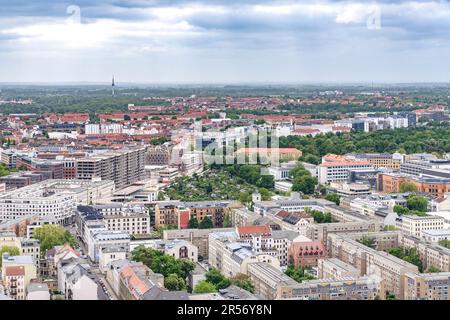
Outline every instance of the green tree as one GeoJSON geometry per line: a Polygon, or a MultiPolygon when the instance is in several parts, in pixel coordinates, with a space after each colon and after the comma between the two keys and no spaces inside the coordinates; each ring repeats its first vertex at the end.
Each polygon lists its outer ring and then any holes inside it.
{"type": "Polygon", "coordinates": [[[401,182],[399,186],[399,191],[403,193],[408,192],[416,192],[418,191],[417,187],[414,183],[408,182],[401,182]]]}
{"type": "Polygon", "coordinates": [[[439,269],[439,268],[433,266],[429,267],[426,271],[428,273],[439,273],[443,271],[439,269]]]}
{"type": "Polygon", "coordinates": [[[11,256],[16,256],[20,255],[20,251],[18,247],[5,245],[0,247],[0,267],[2,266],[2,262],[3,256],[4,253],[8,253],[11,256]]]}
{"type": "Polygon", "coordinates": [[[230,279],[231,284],[236,285],[236,286],[248,291],[252,293],[254,293],[255,289],[254,285],[251,280],[247,275],[240,273],[230,279]]]}
{"type": "Polygon", "coordinates": [[[399,205],[394,205],[393,210],[393,211],[399,215],[401,215],[405,214],[409,212],[409,209],[406,207],[399,205]]]}
{"type": "Polygon", "coordinates": [[[185,280],[178,275],[178,274],[173,273],[164,278],[164,286],[170,291],[179,291],[184,290],[186,289],[186,285],[185,280]]]}
{"type": "Polygon", "coordinates": [[[226,278],[221,274],[219,270],[215,268],[210,268],[208,272],[206,274],[205,272],[205,277],[206,281],[207,281],[213,284],[213,285],[217,285],[218,284],[226,278]]]}
{"type": "Polygon", "coordinates": [[[196,229],[200,226],[199,225],[197,218],[194,216],[192,216],[189,221],[188,224],[188,228],[191,229],[196,229]]]}
{"type": "Polygon", "coordinates": [[[427,200],[425,197],[416,195],[412,195],[408,197],[407,202],[407,206],[409,210],[414,210],[422,212],[426,212],[427,210],[428,201],[427,200]]]}
{"type": "Polygon", "coordinates": [[[309,176],[300,176],[302,177],[298,177],[294,178],[294,180],[292,190],[295,191],[303,192],[305,194],[313,194],[315,190],[315,186],[318,184],[317,178],[309,176]]]}
{"type": "Polygon", "coordinates": [[[337,205],[341,204],[340,203],[340,196],[336,193],[330,193],[326,195],[325,199],[329,201],[333,202],[337,205]]]}
{"type": "Polygon", "coordinates": [[[226,212],[224,216],[224,220],[223,227],[226,228],[232,227],[232,223],[230,213],[226,212]]]}
{"type": "Polygon", "coordinates": [[[437,243],[442,246],[450,249],[450,240],[443,239],[444,240],[441,240],[437,243]]]}
{"type": "Polygon", "coordinates": [[[205,280],[203,280],[198,282],[193,291],[193,292],[197,294],[208,293],[212,293],[217,292],[216,287],[211,283],[205,280]]]}
{"type": "Polygon", "coordinates": [[[315,277],[305,272],[305,269],[301,268],[302,267],[296,268],[295,267],[291,265],[286,269],[285,274],[296,281],[300,283],[306,280],[311,280],[315,277]]]}
{"type": "Polygon", "coordinates": [[[199,229],[208,229],[213,228],[213,223],[211,219],[207,216],[200,222],[199,227],[199,229]]]}
{"type": "Polygon", "coordinates": [[[359,242],[370,248],[375,249],[376,247],[374,238],[365,236],[363,236],[361,240],[359,242]]]}
{"type": "Polygon", "coordinates": [[[45,254],[47,250],[59,245],[69,244],[71,246],[75,246],[76,242],[75,238],[71,235],[69,231],[65,230],[63,226],[51,224],[47,224],[35,229],[33,233],[33,238],[34,238],[40,241],[40,245],[41,253],[45,254]]]}

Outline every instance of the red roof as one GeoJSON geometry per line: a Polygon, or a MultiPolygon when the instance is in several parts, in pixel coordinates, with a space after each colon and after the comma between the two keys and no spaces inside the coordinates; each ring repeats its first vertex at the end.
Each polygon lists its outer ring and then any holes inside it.
{"type": "Polygon", "coordinates": [[[270,234],[271,232],[271,230],[269,226],[267,225],[262,225],[260,226],[251,226],[237,227],[237,232],[239,236],[246,234],[270,234]]]}
{"type": "Polygon", "coordinates": [[[25,268],[22,266],[10,266],[5,268],[5,272],[6,276],[24,276],[25,274],[25,268]]]}

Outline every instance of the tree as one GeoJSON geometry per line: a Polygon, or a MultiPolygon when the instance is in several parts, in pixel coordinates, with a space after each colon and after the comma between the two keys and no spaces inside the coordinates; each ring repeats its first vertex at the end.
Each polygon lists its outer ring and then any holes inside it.
{"type": "Polygon", "coordinates": [[[199,229],[208,229],[213,228],[213,223],[211,219],[207,216],[200,222],[199,227],[199,229]]]}
{"type": "Polygon", "coordinates": [[[224,216],[224,220],[223,227],[226,228],[232,227],[232,223],[231,218],[229,213],[227,211],[224,216]]]}
{"type": "Polygon", "coordinates": [[[170,274],[164,279],[164,286],[170,291],[179,291],[184,290],[186,289],[186,285],[185,280],[178,275],[174,273],[170,274]]]}
{"type": "Polygon", "coordinates": [[[416,192],[418,191],[417,187],[414,183],[408,182],[401,182],[399,186],[399,190],[401,193],[410,192],[416,192]]]}
{"type": "Polygon", "coordinates": [[[444,240],[440,240],[438,243],[439,245],[450,249],[450,240],[442,239],[444,240]]]}
{"type": "Polygon", "coordinates": [[[315,278],[311,275],[307,273],[305,273],[305,269],[301,268],[302,267],[296,268],[294,266],[290,265],[285,272],[285,274],[296,281],[300,283],[306,280],[311,280],[315,278]]]}
{"type": "Polygon", "coordinates": [[[414,210],[422,212],[426,212],[427,210],[428,201],[427,200],[425,197],[416,195],[412,195],[408,197],[407,202],[407,206],[409,210],[414,210]]]}
{"type": "Polygon", "coordinates": [[[374,238],[365,236],[363,236],[361,240],[359,242],[370,248],[375,249],[376,247],[374,238]]]}
{"type": "Polygon", "coordinates": [[[337,205],[341,204],[340,203],[340,196],[336,193],[330,193],[326,195],[325,199],[329,201],[333,202],[337,205]]]}
{"type": "Polygon", "coordinates": [[[191,229],[196,229],[200,226],[199,225],[197,218],[194,216],[192,216],[189,221],[188,224],[188,228],[191,229]]]}
{"type": "Polygon", "coordinates": [[[59,245],[69,244],[70,246],[74,246],[77,244],[75,238],[71,235],[69,231],[65,230],[63,226],[51,224],[47,224],[35,229],[33,233],[33,238],[34,238],[40,241],[40,245],[41,253],[45,254],[47,250],[59,245]]]}
{"type": "Polygon", "coordinates": [[[429,267],[426,271],[428,273],[439,273],[443,271],[439,269],[439,268],[433,266],[429,267]]]}
{"type": "Polygon", "coordinates": [[[205,274],[205,280],[215,285],[219,284],[219,283],[225,279],[225,277],[221,274],[219,270],[215,268],[210,268],[210,270],[206,273],[205,274]]]}
{"type": "Polygon", "coordinates": [[[194,293],[198,294],[207,293],[212,293],[217,292],[216,287],[211,283],[205,280],[203,280],[198,282],[194,289],[194,293]]]}
{"type": "Polygon", "coordinates": [[[318,181],[317,182],[317,178],[310,176],[303,176],[295,178],[294,179],[292,190],[295,191],[303,192],[305,194],[313,194],[318,181]]]}
{"type": "Polygon", "coordinates": [[[386,294],[386,300],[396,300],[396,299],[395,295],[387,291],[386,294]]]}
{"type": "Polygon", "coordinates": [[[403,206],[399,205],[394,205],[393,210],[393,211],[399,215],[402,215],[408,213],[409,209],[403,206]]]}
{"type": "Polygon", "coordinates": [[[247,275],[240,273],[242,274],[238,274],[234,277],[230,279],[231,284],[236,285],[236,286],[248,291],[252,293],[254,293],[255,289],[254,285],[251,280],[247,275]]]}
{"type": "Polygon", "coordinates": [[[20,251],[18,247],[5,245],[1,247],[0,248],[0,268],[2,265],[3,255],[4,253],[8,253],[11,256],[16,256],[20,255],[20,251]]]}

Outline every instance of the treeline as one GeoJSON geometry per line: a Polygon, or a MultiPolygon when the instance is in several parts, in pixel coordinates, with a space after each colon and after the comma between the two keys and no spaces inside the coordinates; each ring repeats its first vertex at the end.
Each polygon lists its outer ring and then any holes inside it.
{"type": "Polygon", "coordinates": [[[338,154],[344,154],[353,152],[362,153],[392,153],[396,152],[407,153],[437,153],[439,156],[450,151],[450,125],[446,123],[440,124],[431,124],[426,127],[408,128],[404,128],[392,130],[381,130],[368,133],[358,131],[354,131],[347,133],[340,133],[334,134],[330,133],[304,137],[298,136],[279,137],[280,147],[291,147],[300,149],[303,153],[301,160],[306,162],[318,164],[322,156],[329,153],[338,154]]]}
{"type": "Polygon", "coordinates": [[[392,108],[377,106],[376,104],[368,102],[368,103],[363,105],[355,104],[342,104],[338,103],[303,105],[293,104],[287,105],[283,105],[279,106],[279,110],[284,111],[288,111],[294,113],[319,114],[317,113],[346,113],[369,112],[399,112],[410,111],[415,110],[421,108],[420,106],[412,106],[392,108]]]}

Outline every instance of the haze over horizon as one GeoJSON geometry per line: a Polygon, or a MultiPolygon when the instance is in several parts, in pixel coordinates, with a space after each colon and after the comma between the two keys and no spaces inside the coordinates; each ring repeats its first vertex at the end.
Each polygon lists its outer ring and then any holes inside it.
{"type": "Polygon", "coordinates": [[[328,0],[282,1],[265,0],[235,1],[197,1],[87,0],[54,2],[47,0],[20,0],[12,2],[0,0],[0,83],[109,83],[112,74],[116,75],[117,83],[152,84],[289,84],[379,84],[450,83],[450,65],[447,61],[450,51],[450,1],[396,1],[384,0],[376,2],[328,0]]]}

